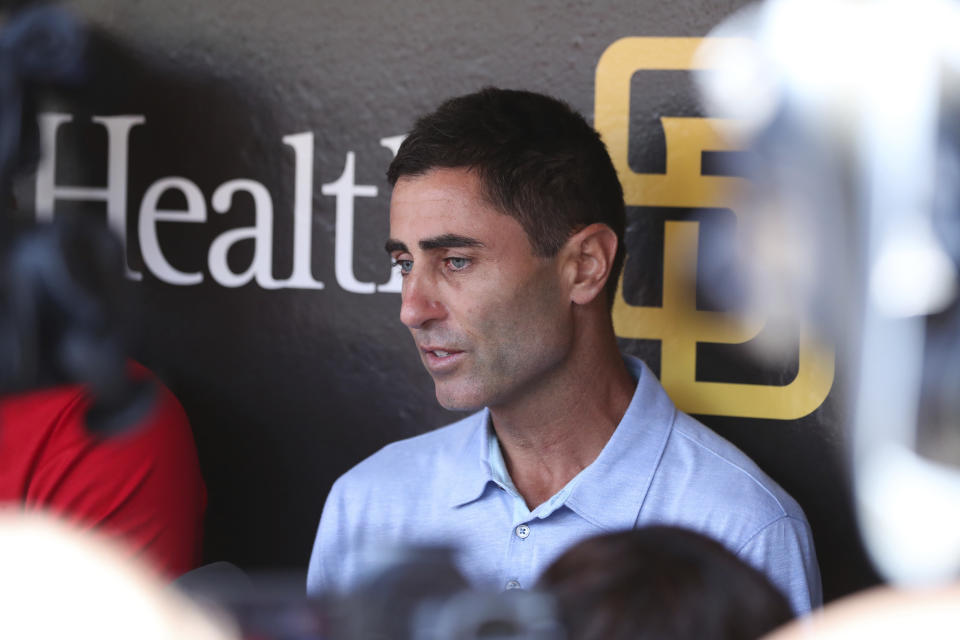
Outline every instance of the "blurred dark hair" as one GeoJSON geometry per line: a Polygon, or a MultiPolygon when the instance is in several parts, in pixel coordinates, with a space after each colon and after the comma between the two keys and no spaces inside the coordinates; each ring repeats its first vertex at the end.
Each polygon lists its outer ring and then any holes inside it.
{"type": "Polygon", "coordinates": [[[618,248],[606,286],[608,302],[612,306],[624,258],[625,207],[622,188],[605,146],[599,135],[583,117],[563,102],[547,96],[526,91],[491,88],[448,100],[434,112],[418,119],[386,172],[392,186],[402,177],[421,176],[436,168],[465,168],[477,171],[485,197],[502,212],[518,220],[526,232],[536,255],[543,257],[554,256],[573,233],[592,223],[604,223],[617,234],[618,248]]]}
{"type": "Polygon", "coordinates": [[[754,640],[793,618],[789,603],[761,572],[746,564],[716,541],[688,530],[664,526],[653,526],[590,538],[574,546],[557,559],[541,576],[539,587],[552,592],[557,599],[561,618],[568,632],[568,640],[754,640]]]}
{"type": "Polygon", "coordinates": [[[24,7],[8,16],[0,29],[0,394],[21,392],[58,385],[84,383],[96,399],[84,417],[91,432],[107,436],[133,424],[152,407],[155,391],[153,381],[128,378],[123,317],[127,301],[122,298],[124,286],[122,244],[102,225],[74,217],[36,225],[32,211],[15,211],[11,188],[16,174],[33,169],[41,153],[36,110],[40,90],[75,85],[83,81],[87,59],[88,32],[76,16],[52,3],[0,3],[0,8],[24,7]]]}

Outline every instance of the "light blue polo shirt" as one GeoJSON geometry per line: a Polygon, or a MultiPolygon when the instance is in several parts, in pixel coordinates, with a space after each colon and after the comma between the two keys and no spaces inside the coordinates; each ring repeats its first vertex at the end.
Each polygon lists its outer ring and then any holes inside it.
{"type": "Polygon", "coordinates": [[[763,571],[785,594],[799,614],[822,604],[820,578],[809,524],[797,503],[736,447],[700,423],[676,409],[650,370],[639,359],[624,357],[638,385],[625,415],[599,456],[554,497],[530,511],[514,489],[491,431],[487,409],[440,429],[388,445],[344,474],[333,486],[325,504],[309,567],[307,592],[346,591],[374,572],[404,547],[428,545],[454,548],[459,568],[475,587],[489,589],[532,587],[544,569],[563,551],[588,536],[653,524],[677,525],[715,538],[748,563],[763,571]]]}

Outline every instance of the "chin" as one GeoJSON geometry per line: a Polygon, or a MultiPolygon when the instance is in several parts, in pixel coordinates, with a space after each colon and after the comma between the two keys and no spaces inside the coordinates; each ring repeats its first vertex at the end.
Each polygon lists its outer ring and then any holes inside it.
{"type": "Polygon", "coordinates": [[[486,406],[485,397],[473,390],[460,389],[458,390],[444,388],[440,385],[436,385],[436,397],[439,404],[446,409],[457,411],[473,411],[481,409],[486,406]]]}

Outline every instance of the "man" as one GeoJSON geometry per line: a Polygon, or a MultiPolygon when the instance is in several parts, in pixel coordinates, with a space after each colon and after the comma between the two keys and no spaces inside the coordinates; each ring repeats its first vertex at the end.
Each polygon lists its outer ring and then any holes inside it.
{"type": "Polygon", "coordinates": [[[389,551],[412,544],[456,547],[458,566],[475,586],[501,588],[532,587],[543,568],[572,544],[597,533],[656,523],[687,527],[712,537],[770,577],[800,613],[820,604],[820,581],[809,527],[799,506],[738,449],[674,407],[649,369],[639,360],[620,355],[609,314],[624,258],[625,205],[617,176],[599,136],[582,117],[552,98],[527,92],[488,89],[449,101],[416,123],[387,172],[393,188],[387,249],[404,278],[400,319],[409,328],[444,408],[481,410],[448,427],[387,446],[335,482],[323,511],[308,574],[308,591],[346,590],[367,576],[389,551]]]}

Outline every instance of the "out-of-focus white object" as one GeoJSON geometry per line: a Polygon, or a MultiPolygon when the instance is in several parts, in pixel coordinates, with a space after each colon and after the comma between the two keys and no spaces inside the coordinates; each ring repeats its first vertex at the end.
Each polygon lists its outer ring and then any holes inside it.
{"type": "Polygon", "coordinates": [[[66,638],[78,640],[229,640],[239,638],[231,622],[201,609],[187,598],[166,585],[144,565],[127,558],[107,541],[91,533],[76,531],[51,517],[38,514],[25,515],[15,507],[0,511],[0,637],[21,640],[56,640],[66,638]]]}
{"type": "Polygon", "coordinates": [[[741,212],[757,304],[770,316],[810,316],[838,345],[851,386],[852,458],[858,511],[867,547],[883,575],[904,585],[928,583],[960,576],[960,453],[935,444],[960,442],[960,384],[960,330],[960,308],[957,298],[960,251],[960,191],[955,168],[960,165],[960,4],[946,0],[771,0],[742,10],[717,27],[701,51],[719,71],[699,74],[698,80],[709,115],[737,119],[736,136],[752,153],[748,171],[755,190],[741,212]]]}
{"type": "Polygon", "coordinates": [[[944,588],[920,589],[905,591],[885,587],[872,589],[834,602],[808,616],[799,619],[764,637],[764,640],[900,640],[904,638],[921,638],[925,640],[954,640],[960,627],[960,584],[944,588]]]}

